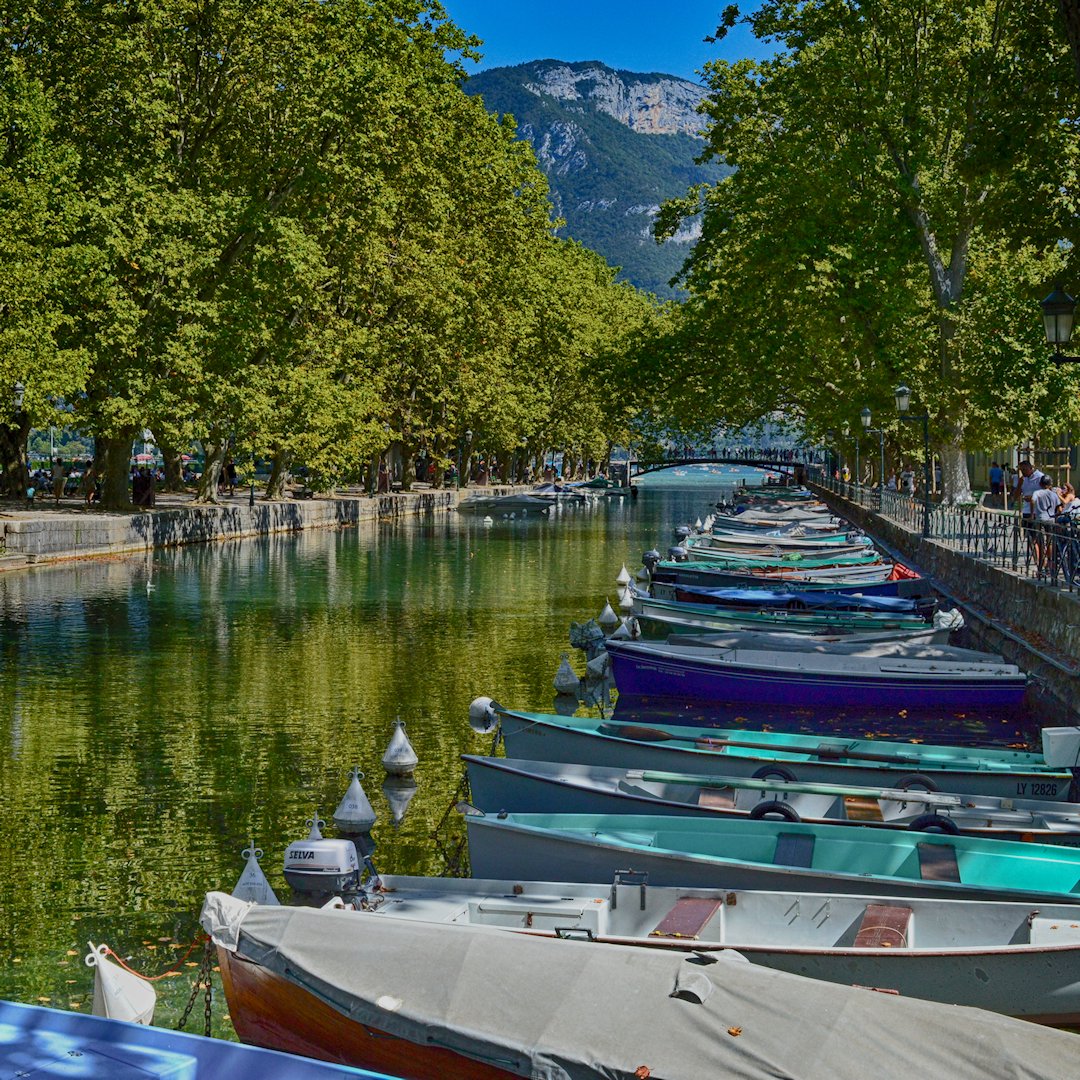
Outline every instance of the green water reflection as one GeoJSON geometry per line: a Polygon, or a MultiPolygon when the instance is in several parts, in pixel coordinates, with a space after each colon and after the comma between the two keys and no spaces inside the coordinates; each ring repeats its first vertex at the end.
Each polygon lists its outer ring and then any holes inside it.
{"type": "MultiPolygon", "coordinates": [[[[634,569],[644,548],[668,546],[672,525],[704,514],[715,489],[704,484],[675,490],[645,489],[640,497],[484,526],[480,518],[457,516],[176,550],[144,558],[92,561],[0,577],[0,723],[4,724],[0,775],[0,997],[89,1010],[92,978],[82,962],[88,940],[108,943],[143,971],[164,971],[197,930],[196,916],[206,888],[231,888],[242,868],[240,851],[254,837],[272,883],[284,894],[281,854],[316,808],[329,819],[355,763],[367,773],[366,789],[381,819],[375,830],[378,867],[388,872],[442,873],[445,864],[429,838],[461,778],[460,753],[488,748],[467,726],[468,703],[481,693],[520,707],[547,708],[570,621],[599,613],[622,561],[634,569]],[[395,717],[403,718],[420,759],[417,791],[400,826],[393,826],[379,763],[395,717]]],[[[158,1023],[174,1023],[187,996],[192,968],[161,982],[158,1023]]],[[[216,1031],[228,1034],[219,1004],[216,1031]]]]}
{"type": "MultiPolygon", "coordinates": [[[[704,514],[706,490],[664,491],[490,526],[462,516],[185,549],[145,558],[91,561],[0,578],[0,717],[4,726],[0,782],[0,997],[89,1009],[91,974],[81,963],[87,940],[106,941],[144,971],[166,970],[177,943],[192,939],[202,894],[209,887],[231,887],[242,867],[239,853],[252,836],[267,852],[264,864],[275,887],[282,886],[281,855],[316,807],[328,818],[344,790],[350,765],[360,764],[377,813],[378,863],[384,870],[441,873],[444,864],[428,838],[460,778],[459,752],[486,749],[466,724],[468,703],[481,692],[518,705],[546,707],[552,699],[551,683],[570,620],[598,613],[623,559],[633,567],[643,549],[668,540],[670,521],[704,514]],[[395,717],[403,718],[420,758],[418,790],[400,827],[393,827],[378,765],[395,717]]],[[[159,1023],[177,1016],[190,986],[188,977],[163,980],[159,1023]]]]}

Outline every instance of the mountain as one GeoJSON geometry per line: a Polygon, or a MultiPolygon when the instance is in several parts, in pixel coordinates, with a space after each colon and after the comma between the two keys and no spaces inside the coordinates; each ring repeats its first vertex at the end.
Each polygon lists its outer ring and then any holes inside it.
{"type": "Polygon", "coordinates": [[[575,63],[541,60],[511,67],[492,68],[472,76],[464,87],[469,93],[481,95],[488,110],[516,118],[519,137],[529,140],[549,181],[556,214],[566,220],[564,233],[600,253],[634,284],[663,296],[674,295],[668,283],[679,270],[700,230],[696,223],[662,246],[655,244],[650,228],[661,201],[683,195],[690,185],[718,180],[727,170],[716,164],[698,165],[695,160],[705,147],[699,134],[704,119],[695,111],[707,92],[699,85],[673,76],[617,71],[595,61],[575,63]]]}

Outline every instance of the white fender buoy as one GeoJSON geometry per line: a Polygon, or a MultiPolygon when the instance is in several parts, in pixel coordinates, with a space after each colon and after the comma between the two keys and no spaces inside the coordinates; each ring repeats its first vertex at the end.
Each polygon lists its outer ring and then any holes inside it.
{"type": "Polygon", "coordinates": [[[469,708],[469,725],[477,733],[483,735],[491,734],[499,725],[498,710],[502,707],[491,698],[486,696],[480,696],[471,702],[469,708]]]}
{"type": "Polygon", "coordinates": [[[597,620],[599,624],[605,631],[605,633],[610,633],[618,623],[618,618],[611,606],[610,602],[606,602],[605,607],[602,611],[597,620]]]}
{"type": "Polygon", "coordinates": [[[624,625],[628,626],[632,639],[639,639],[642,635],[640,624],[637,618],[631,616],[624,620],[624,625]]]}
{"type": "Polygon", "coordinates": [[[482,521],[482,524],[486,526],[490,526],[494,524],[494,519],[490,516],[485,516],[482,521]]]}
{"type": "Polygon", "coordinates": [[[152,1024],[157,992],[151,983],[127,971],[108,959],[108,948],[104,945],[96,946],[89,941],[90,952],[85,958],[86,965],[95,969],[94,994],[92,1012],[96,1016],[148,1025],[152,1024]]]}
{"type": "Polygon", "coordinates": [[[627,621],[624,619],[618,627],[614,630],[610,636],[611,640],[629,640],[632,636],[627,626],[627,621]]]}
{"type": "Polygon", "coordinates": [[[382,764],[386,772],[395,776],[411,776],[418,763],[418,758],[405,733],[404,722],[399,719],[395,721],[395,728],[387,749],[382,758],[382,764]]]}
{"type": "Polygon", "coordinates": [[[620,610],[624,612],[633,611],[635,602],[632,590],[628,587],[623,592],[620,598],[619,605],[620,610]]]}
{"type": "Polygon", "coordinates": [[[387,777],[382,784],[382,789],[390,808],[394,826],[399,826],[405,815],[409,805],[417,790],[417,785],[414,780],[395,777],[387,777]]]}
{"type": "Polygon", "coordinates": [[[630,575],[624,563],[616,579],[616,583],[620,586],[625,586],[630,583],[631,579],[630,575]]]}
{"type": "Polygon", "coordinates": [[[354,767],[349,785],[345,794],[333,815],[334,824],[343,832],[354,833],[368,833],[376,822],[377,816],[360,782],[364,775],[358,767],[354,767]]]}
{"type": "Polygon", "coordinates": [[[576,694],[579,686],[579,678],[570,664],[568,654],[564,651],[561,655],[560,663],[553,682],[554,688],[558,694],[576,694]]]}
{"type": "Polygon", "coordinates": [[[263,855],[262,848],[257,848],[253,840],[241,853],[246,860],[245,868],[231,893],[237,899],[267,906],[280,906],[280,903],[259,863],[263,855]]]}
{"type": "Polygon", "coordinates": [[[305,823],[309,828],[309,834],[306,839],[309,841],[320,841],[324,839],[320,829],[326,824],[325,820],[319,817],[317,807],[315,813],[312,819],[307,819],[305,823]]]}
{"type": "Polygon", "coordinates": [[[651,576],[649,571],[646,567],[642,567],[636,574],[636,580],[643,583],[650,581],[651,576]]]}
{"type": "Polygon", "coordinates": [[[702,521],[700,517],[698,517],[695,522],[695,529],[699,531],[702,529],[703,525],[702,521]]]}
{"type": "Polygon", "coordinates": [[[607,675],[610,668],[610,661],[609,654],[605,651],[589,661],[586,666],[588,675],[593,678],[600,679],[607,675]]]}

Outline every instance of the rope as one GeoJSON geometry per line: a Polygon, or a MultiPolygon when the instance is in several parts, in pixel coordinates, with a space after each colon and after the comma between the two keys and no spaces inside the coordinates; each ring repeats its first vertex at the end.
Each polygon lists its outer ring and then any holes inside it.
{"type": "MultiPolygon", "coordinates": [[[[888,931],[897,934],[904,948],[908,946],[907,938],[903,932],[895,927],[884,925],[872,925],[860,927],[860,935],[865,931],[888,931]]],[[[864,946],[854,946],[857,947],[866,947],[864,946]]]]}
{"type": "Polygon", "coordinates": [[[196,947],[208,939],[208,935],[201,931],[187,949],[185,953],[165,972],[154,976],[145,975],[129,966],[111,947],[105,946],[106,953],[110,956],[125,970],[135,976],[148,982],[158,981],[181,973],[175,970],[177,965],[183,963],[196,947]]]}

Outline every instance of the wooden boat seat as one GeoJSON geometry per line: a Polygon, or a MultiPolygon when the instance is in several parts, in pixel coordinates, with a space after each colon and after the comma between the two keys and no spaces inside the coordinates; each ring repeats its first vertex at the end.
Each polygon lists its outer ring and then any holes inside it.
{"type": "Polygon", "coordinates": [[[883,816],[879,800],[875,798],[856,796],[844,796],[843,800],[847,821],[862,821],[883,822],[883,816]]]}
{"type": "Polygon", "coordinates": [[[904,948],[910,946],[909,929],[913,913],[911,908],[884,904],[868,904],[865,910],[853,944],[854,948],[904,948]]]}
{"type": "Polygon", "coordinates": [[[723,898],[701,897],[680,897],[656,927],[650,932],[650,936],[686,939],[697,939],[705,927],[723,904],[723,898]]]}
{"type": "Polygon", "coordinates": [[[1033,916],[1029,918],[1030,932],[1030,944],[1038,946],[1074,946],[1080,942],[1080,910],[1076,919],[1068,919],[1033,916]]]}
{"type": "Polygon", "coordinates": [[[921,879],[926,880],[933,880],[959,882],[961,881],[955,850],[952,846],[943,844],[918,843],[917,847],[919,859],[921,879]]]}
{"type": "Polygon", "coordinates": [[[736,806],[736,794],[733,788],[712,788],[706,787],[699,790],[697,803],[698,807],[713,809],[728,809],[736,806]]]}
{"type": "Polygon", "coordinates": [[[812,866],[815,839],[814,835],[792,834],[780,834],[777,839],[773,862],[776,865],[808,868],[812,866]]]}

